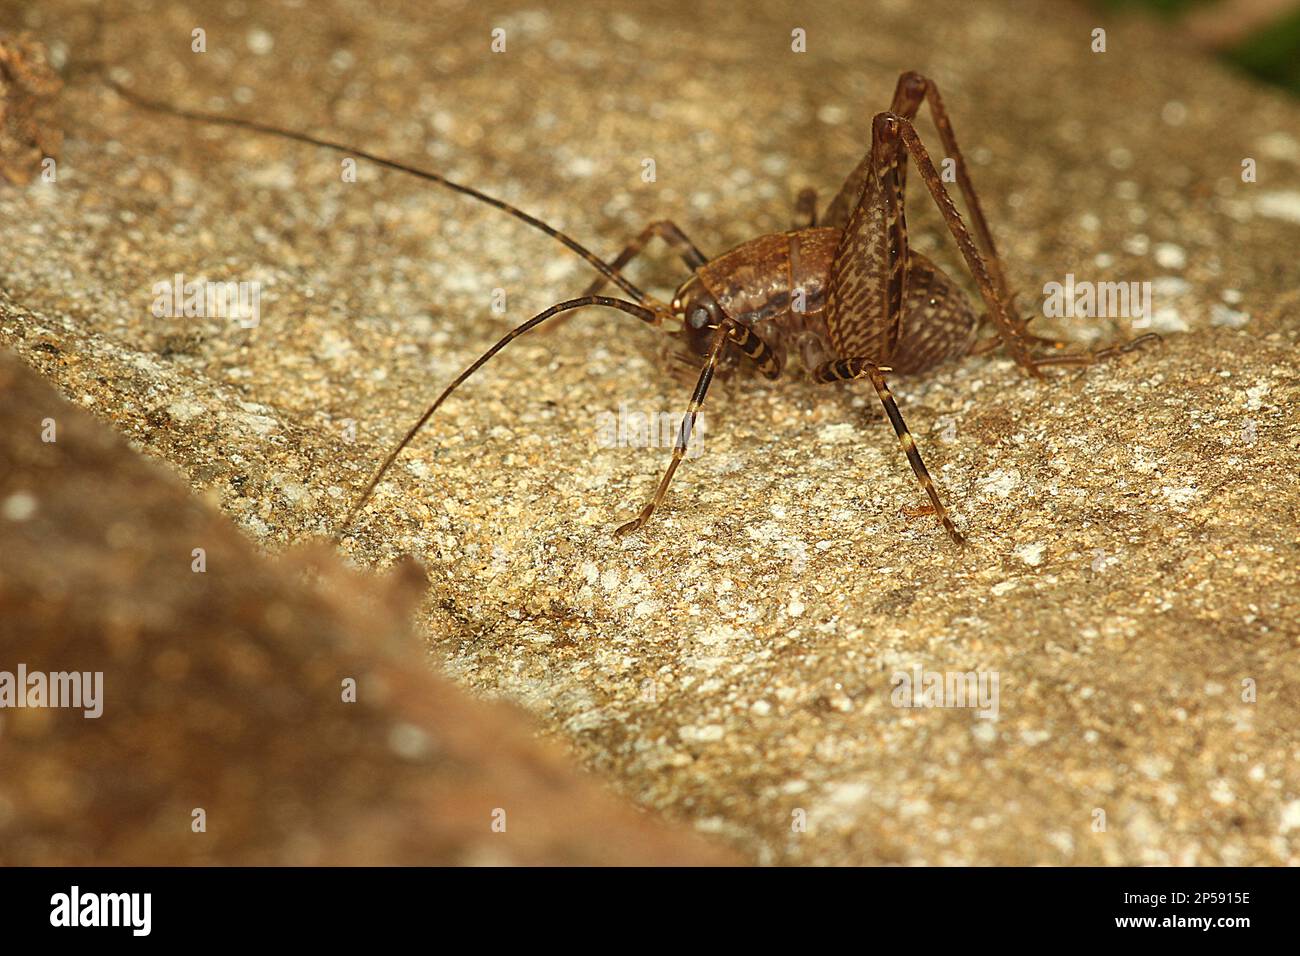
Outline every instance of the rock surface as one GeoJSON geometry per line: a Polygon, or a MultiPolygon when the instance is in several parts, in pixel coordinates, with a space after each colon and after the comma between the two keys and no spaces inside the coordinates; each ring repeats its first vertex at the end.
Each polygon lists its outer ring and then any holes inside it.
{"type": "Polygon", "coordinates": [[[0,176],[12,183],[25,184],[41,169],[43,162],[57,159],[62,135],[55,118],[54,101],[62,85],[61,80],[45,58],[44,46],[30,34],[9,34],[0,32],[0,176]]]}
{"type": "Polygon", "coordinates": [[[99,422],[71,407],[11,355],[0,357],[0,519],[5,545],[0,555],[0,669],[8,673],[102,673],[97,691],[70,708],[0,710],[0,865],[330,864],[710,864],[728,862],[728,853],[688,834],[658,826],[567,768],[556,747],[538,742],[531,724],[505,705],[479,702],[428,672],[405,618],[427,583],[419,569],[406,562],[384,580],[346,570],[331,553],[302,550],[276,562],[267,559],[228,521],[155,463],[144,461],[99,422]]]}
{"type": "MultiPolygon", "coordinates": [[[[1163,347],[1035,384],[996,355],[894,382],[901,406],[971,545],[957,552],[916,507],[919,495],[886,423],[863,389],[737,379],[715,385],[701,455],[682,467],[665,511],[637,537],[610,534],[644,502],[666,461],[665,449],[599,447],[608,414],[680,412],[689,389],[664,371],[653,334],[597,310],[519,342],[469,385],[407,452],[343,547],[358,564],[379,567],[412,553],[431,571],[421,622],[436,657],[465,686],[526,705],[581,760],[639,803],[726,839],[753,861],[796,863],[1300,863],[1300,663],[1300,451],[1296,245],[1300,238],[1300,109],[1130,21],[1045,3],[825,5],[792,16],[781,4],[720,8],[702,20],[692,5],[669,0],[616,10],[520,8],[497,16],[455,3],[435,18],[402,4],[197,14],[182,5],[122,4],[105,25],[100,53],[122,83],[180,103],[318,132],[432,167],[524,207],[611,255],[648,220],[671,217],[708,253],[788,225],[794,193],[815,185],[825,203],[858,158],[901,69],[919,69],[939,81],[1015,286],[1029,294],[1051,280],[1150,281],[1163,347]],[[999,715],[892,706],[894,674],[914,668],[999,675],[999,715]],[[1108,52],[1090,52],[1093,28],[1107,28],[1108,52]],[[207,29],[207,53],[189,52],[194,27],[207,29]],[[791,53],[793,28],[807,30],[808,53],[791,53]],[[506,29],[506,53],[490,53],[492,28],[506,29]],[[1256,160],[1257,182],[1242,182],[1243,159],[1256,160]]],[[[271,550],[335,530],[354,490],[439,388],[508,328],[587,283],[586,267],[556,244],[486,207],[361,163],[353,184],[334,153],[139,112],[85,76],[65,90],[60,181],[0,194],[0,338],[70,396],[175,468],[271,550]],[[153,285],[174,276],[263,283],[259,323],[153,316],[153,285]]],[[[76,61],[93,28],[52,2],[11,16],[76,61]]],[[[917,247],[951,264],[936,218],[913,188],[909,216],[917,247]]],[[[1055,330],[1085,343],[1131,332],[1128,320],[1061,320],[1055,330]]],[[[660,249],[630,273],[663,293],[682,272],[660,249]]]]}

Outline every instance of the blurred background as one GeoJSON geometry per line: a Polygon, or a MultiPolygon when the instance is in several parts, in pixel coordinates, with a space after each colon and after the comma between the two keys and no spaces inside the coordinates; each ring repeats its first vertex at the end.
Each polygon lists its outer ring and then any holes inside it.
{"type": "Polygon", "coordinates": [[[1292,0],[1100,0],[1097,6],[1113,12],[1130,12],[1147,14],[1167,21],[1171,29],[1185,33],[1224,61],[1255,77],[1287,89],[1293,94],[1300,95],[1300,5],[1292,0]]]}

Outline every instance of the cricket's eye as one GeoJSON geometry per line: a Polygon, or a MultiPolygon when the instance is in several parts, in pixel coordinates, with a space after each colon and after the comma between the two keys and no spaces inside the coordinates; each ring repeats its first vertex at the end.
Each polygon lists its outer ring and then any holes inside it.
{"type": "Polygon", "coordinates": [[[697,307],[691,314],[689,320],[691,327],[698,330],[704,328],[710,324],[711,318],[709,310],[703,307],[697,307]]]}

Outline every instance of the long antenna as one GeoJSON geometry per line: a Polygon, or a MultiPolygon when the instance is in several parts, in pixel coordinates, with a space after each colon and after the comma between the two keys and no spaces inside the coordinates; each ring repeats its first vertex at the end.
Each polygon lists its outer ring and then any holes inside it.
{"type": "Polygon", "coordinates": [[[505,202],[476,189],[455,182],[439,174],[337,142],[247,119],[185,109],[140,95],[113,79],[101,66],[97,64],[102,81],[126,100],[146,109],[198,122],[229,126],[264,134],[277,136],[368,160],[378,165],[436,183],[499,209],[559,241],[620,288],[637,303],[645,304],[646,294],[574,239],[537,218],[505,202]]]}
{"type": "Polygon", "coordinates": [[[349,510],[339,531],[339,536],[348,529],[369,500],[374,490],[400,454],[448,397],[465,381],[514,339],[559,314],[585,306],[598,305],[616,309],[640,319],[653,326],[661,322],[662,316],[653,310],[638,304],[607,296],[589,295],[562,302],[552,306],[513,329],[470,365],[454,380],[450,383],[425,411],[374,473],[360,496],[349,510]]]}

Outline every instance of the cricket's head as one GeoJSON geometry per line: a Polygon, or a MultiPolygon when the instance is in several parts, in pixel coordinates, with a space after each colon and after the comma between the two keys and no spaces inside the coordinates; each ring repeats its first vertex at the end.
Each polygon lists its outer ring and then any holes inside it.
{"type": "Polygon", "coordinates": [[[677,290],[671,304],[672,310],[683,322],[680,336],[694,353],[703,356],[708,355],[716,329],[726,316],[724,311],[696,274],[687,279],[677,290]]]}

